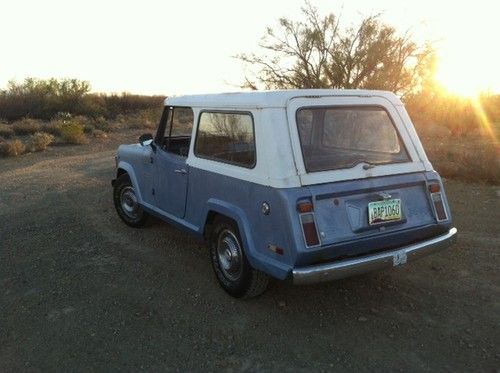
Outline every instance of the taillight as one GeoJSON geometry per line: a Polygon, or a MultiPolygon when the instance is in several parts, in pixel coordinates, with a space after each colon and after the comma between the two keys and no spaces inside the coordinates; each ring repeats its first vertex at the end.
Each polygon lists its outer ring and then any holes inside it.
{"type": "Polygon", "coordinates": [[[440,191],[440,184],[430,184],[428,187],[430,193],[436,193],[440,191]]]}
{"type": "Polygon", "coordinates": [[[303,234],[306,245],[308,247],[319,246],[320,242],[313,212],[314,208],[311,201],[302,201],[297,203],[297,209],[299,213],[303,234]]]}
{"type": "Polygon", "coordinates": [[[438,184],[430,184],[428,188],[430,193],[431,199],[433,204],[436,217],[437,221],[443,221],[448,219],[446,211],[443,200],[442,194],[440,191],[440,185],[438,184]]]}
{"type": "Polygon", "coordinates": [[[297,203],[297,209],[299,213],[305,213],[312,212],[313,210],[313,205],[311,201],[301,201],[297,203]]]}

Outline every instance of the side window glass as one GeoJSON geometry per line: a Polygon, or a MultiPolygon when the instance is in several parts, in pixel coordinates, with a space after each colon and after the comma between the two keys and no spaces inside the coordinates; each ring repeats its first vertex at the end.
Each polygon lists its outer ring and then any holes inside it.
{"type": "Polygon", "coordinates": [[[170,107],[166,124],[164,137],[162,147],[163,150],[185,157],[187,157],[189,149],[193,125],[194,117],[193,110],[189,107],[170,107]]]}
{"type": "Polygon", "coordinates": [[[196,142],[194,151],[197,156],[223,162],[237,165],[248,168],[253,168],[256,162],[255,139],[253,117],[248,113],[210,112],[203,112],[200,116],[196,142]]]}
{"type": "Polygon", "coordinates": [[[193,117],[193,110],[188,107],[174,107],[173,112],[171,135],[172,137],[183,136],[191,136],[194,118],[193,117]]]}

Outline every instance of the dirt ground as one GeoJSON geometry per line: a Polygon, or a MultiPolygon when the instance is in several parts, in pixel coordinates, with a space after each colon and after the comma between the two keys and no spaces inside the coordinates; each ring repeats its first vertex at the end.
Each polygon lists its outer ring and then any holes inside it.
{"type": "Polygon", "coordinates": [[[137,132],[126,132],[113,140],[91,145],[53,148],[48,151],[0,161],[0,371],[208,371],[441,371],[497,371],[500,367],[500,293],[499,258],[500,187],[447,181],[446,186],[459,236],[457,244],[448,250],[406,266],[321,285],[297,287],[285,282],[273,281],[265,294],[257,299],[242,301],[232,299],[220,289],[212,272],[206,248],[186,234],[164,223],[158,223],[141,230],[130,229],[120,221],[113,208],[110,183],[114,170],[114,152],[118,143],[135,141],[137,132]]]}

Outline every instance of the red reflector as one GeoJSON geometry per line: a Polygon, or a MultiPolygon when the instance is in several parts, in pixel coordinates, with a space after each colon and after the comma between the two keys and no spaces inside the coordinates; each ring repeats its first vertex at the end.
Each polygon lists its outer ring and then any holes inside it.
{"type": "Polygon", "coordinates": [[[284,250],[281,248],[277,246],[272,244],[268,244],[268,249],[269,249],[275,253],[281,255],[285,254],[284,253],[284,250]]]}
{"type": "Polygon", "coordinates": [[[440,185],[438,184],[430,184],[428,187],[428,188],[431,194],[432,193],[436,193],[440,191],[440,185]]]}
{"type": "Polygon", "coordinates": [[[319,239],[315,223],[313,214],[306,214],[301,216],[301,220],[306,246],[310,247],[319,245],[319,239]]]}
{"type": "Polygon", "coordinates": [[[312,202],[308,201],[302,201],[304,202],[299,202],[297,205],[297,209],[299,213],[303,213],[312,212],[313,210],[313,206],[312,202]]]}

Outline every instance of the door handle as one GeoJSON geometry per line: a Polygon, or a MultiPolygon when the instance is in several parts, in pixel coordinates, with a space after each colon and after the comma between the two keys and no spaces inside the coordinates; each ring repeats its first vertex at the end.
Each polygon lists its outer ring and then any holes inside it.
{"type": "Polygon", "coordinates": [[[175,169],[174,172],[177,173],[182,174],[186,174],[187,172],[187,170],[185,169],[175,169]]]}

